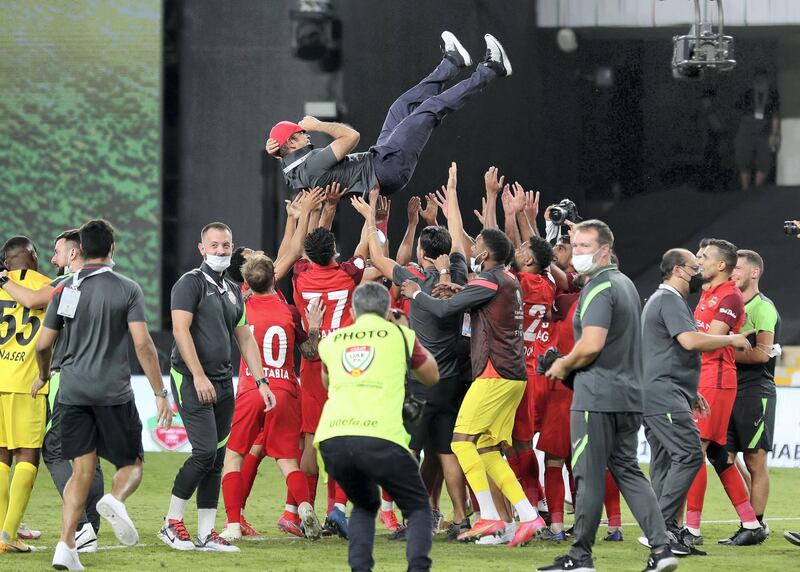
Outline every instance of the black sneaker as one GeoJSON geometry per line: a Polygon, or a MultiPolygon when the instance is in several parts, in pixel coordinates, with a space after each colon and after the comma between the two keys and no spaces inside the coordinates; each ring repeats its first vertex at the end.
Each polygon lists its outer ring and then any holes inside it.
{"type": "Polygon", "coordinates": [[[537,568],[537,572],[562,571],[585,572],[596,572],[596,571],[591,560],[581,563],[575,562],[568,554],[555,559],[554,563],[548,566],[541,567],[537,568]]]}
{"type": "Polygon", "coordinates": [[[703,545],[703,535],[695,535],[688,530],[688,528],[683,528],[680,532],[679,538],[683,544],[690,547],[694,547],[703,545]]]}
{"type": "Polygon", "coordinates": [[[676,556],[687,556],[691,554],[691,549],[683,543],[680,538],[679,534],[672,530],[667,529],[667,535],[669,542],[669,547],[672,553],[676,556]]]}
{"type": "Polygon", "coordinates": [[[441,35],[442,42],[441,46],[444,56],[459,67],[466,67],[472,65],[472,59],[470,55],[454,34],[448,31],[443,31],[441,35]]]}
{"type": "Polygon", "coordinates": [[[643,572],[655,571],[662,572],[670,572],[676,570],[678,566],[678,561],[669,548],[665,547],[656,552],[652,552],[648,559],[646,567],[643,572]]]}
{"type": "Polygon", "coordinates": [[[512,67],[503,47],[495,37],[490,34],[484,36],[487,48],[484,64],[494,70],[500,77],[512,75],[512,67]]]}
{"type": "Polygon", "coordinates": [[[471,529],[470,519],[466,518],[459,523],[452,523],[448,528],[446,532],[446,541],[453,541],[457,540],[458,535],[471,529]]]}
{"type": "Polygon", "coordinates": [[[759,526],[757,529],[747,529],[741,526],[740,526],[739,530],[730,538],[718,541],[718,544],[732,546],[744,546],[761,544],[766,540],[767,536],[763,528],[759,526]]]}
{"type": "Polygon", "coordinates": [[[800,546],[800,532],[785,531],[783,537],[789,542],[797,546],[800,546]]]}
{"type": "Polygon", "coordinates": [[[407,526],[401,524],[397,529],[391,532],[387,537],[388,540],[393,541],[406,541],[407,530],[407,526]]]}

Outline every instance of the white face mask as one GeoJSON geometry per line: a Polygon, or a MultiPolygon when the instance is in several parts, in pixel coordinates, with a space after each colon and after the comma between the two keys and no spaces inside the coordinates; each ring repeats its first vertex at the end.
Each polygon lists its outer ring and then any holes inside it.
{"type": "Polygon", "coordinates": [[[222,272],[230,266],[231,256],[220,256],[208,254],[207,253],[205,262],[210,268],[216,272],[222,272]]]}
{"type": "Polygon", "coordinates": [[[593,260],[595,255],[601,250],[599,249],[592,254],[573,254],[571,261],[574,268],[579,274],[589,274],[597,268],[597,263],[593,260]]]}
{"type": "Polygon", "coordinates": [[[477,257],[470,257],[470,268],[472,272],[478,274],[482,272],[483,261],[485,260],[487,254],[485,250],[484,252],[479,253],[477,257]]]}

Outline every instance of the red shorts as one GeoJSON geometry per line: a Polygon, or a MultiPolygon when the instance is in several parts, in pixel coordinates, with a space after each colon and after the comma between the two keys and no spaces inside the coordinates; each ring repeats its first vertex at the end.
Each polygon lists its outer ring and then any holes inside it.
{"type": "MultiPolygon", "coordinates": [[[[541,426],[537,449],[558,458],[568,459],[571,453],[570,434],[570,411],[573,393],[567,389],[563,390],[551,388],[544,413],[541,419],[541,426]]],[[[551,384],[560,384],[560,381],[552,381],[551,384]]]]}
{"type": "Polygon", "coordinates": [[[251,390],[237,396],[230,434],[227,444],[227,448],[243,456],[248,454],[253,444],[257,442],[259,435],[264,423],[265,415],[265,407],[264,400],[259,391],[251,390]]]}
{"type": "Polygon", "coordinates": [[[512,439],[518,441],[532,442],[534,434],[533,416],[533,384],[527,381],[526,387],[515,414],[514,425],[512,431],[512,439]]]}
{"type": "Polygon", "coordinates": [[[296,459],[299,455],[301,431],[301,400],[302,392],[299,393],[277,388],[273,391],[276,398],[276,406],[265,415],[263,429],[257,442],[262,445],[264,454],[270,458],[279,459],[296,459]]]}
{"type": "Polygon", "coordinates": [[[727,442],[728,427],[736,397],[737,388],[699,388],[699,393],[703,395],[710,407],[710,415],[704,419],[695,418],[702,440],[707,440],[724,446],[727,442]]]}
{"type": "Polygon", "coordinates": [[[535,432],[539,433],[542,431],[543,421],[546,416],[546,412],[549,407],[550,391],[551,383],[546,377],[538,375],[534,373],[534,375],[529,377],[534,387],[534,394],[533,401],[534,411],[533,415],[534,427],[535,432]]]}
{"type": "Polygon", "coordinates": [[[322,361],[310,361],[302,358],[300,371],[301,395],[302,425],[302,433],[315,434],[321,416],[324,405],[327,400],[327,392],[322,383],[321,377],[322,361]]]}

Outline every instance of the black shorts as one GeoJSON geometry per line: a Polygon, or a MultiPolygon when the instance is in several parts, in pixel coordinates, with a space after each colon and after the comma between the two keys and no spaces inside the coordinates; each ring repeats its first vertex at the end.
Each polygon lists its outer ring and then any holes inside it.
{"type": "Polygon", "coordinates": [[[134,464],[137,459],[143,459],[142,426],[134,400],[122,404],[111,406],[73,405],[59,404],[61,428],[61,445],[63,458],[70,460],[94,451],[101,457],[112,463],[117,469],[134,464]]]}
{"type": "Polygon", "coordinates": [[[736,396],[728,427],[728,434],[727,443],[729,450],[738,452],[762,449],[768,451],[772,450],[776,410],[776,396],[767,397],[756,395],[752,396],[736,396]]]}

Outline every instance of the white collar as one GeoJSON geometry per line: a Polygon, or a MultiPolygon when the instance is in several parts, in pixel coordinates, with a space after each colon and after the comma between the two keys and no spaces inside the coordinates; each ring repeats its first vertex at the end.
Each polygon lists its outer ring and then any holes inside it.
{"type": "Polygon", "coordinates": [[[675,288],[672,286],[668,284],[663,283],[659,285],[659,289],[670,291],[677,295],[683,299],[684,298],[682,294],[675,288]]]}

